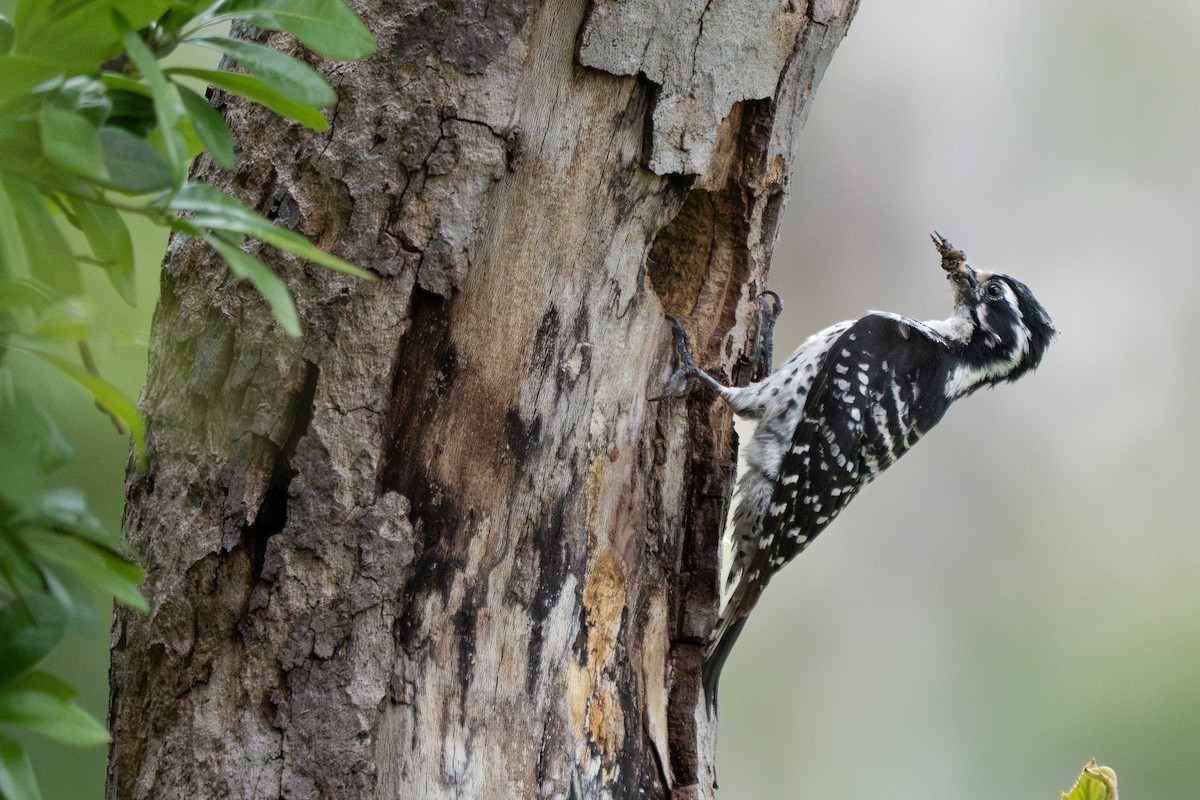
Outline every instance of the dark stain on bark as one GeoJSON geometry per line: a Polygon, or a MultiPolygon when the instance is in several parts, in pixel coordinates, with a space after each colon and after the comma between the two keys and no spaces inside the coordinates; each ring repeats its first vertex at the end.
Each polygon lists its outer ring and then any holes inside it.
{"type": "MultiPolygon", "coordinates": [[[[633,660],[623,651],[620,660],[621,670],[620,685],[630,687],[629,691],[621,696],[626,723],[624,727],[622,746],[616,755],[616,771],[622,787],[613,793],[615,797],[667,797],[664,772],[661,768],[658,759],[657,749],[648,734],[644,705],[639,678],[632,666],[633,660]]],[[[641,641],[641,635],[632,633],[622,637],[621,643],[641,641]]]]}
{"type": "MultiPolygon", "coordinates": [[[[458,374],[457,350],[448,338],[450,303],[439,296],[414,286],[410,329],[400,340],[393,379],[391,407],[385,422],[385,440],[389,442],[379,469],[380,495],[389,490],[413,499],[418,488],[413,484],[424,483],[425,459],[430,449],[422,434],[433,429],[431,424],[439,406],[439,399],[448,395],[458,374]]],[[[414,502],[414,511],[419,518],[422,511],[414,502]]]]}
{"type": "Polygon", "coordinates": [[[391,490],[410,499],[416,551],[412,579],[405,585],[402,608],[394,629],[398,642],[407,652],[429,635],[423,631],[426,621],[419,616],[420,600],[437,591],[447,600],[452,576],[461,568],[460,557],[454,554],[466,551],[455,542],[466,528],[466,511],[456,502],[457,488],[441,483],[429,468],[438,451],[438,443],[428,439],[427,432],[437,430],[436,417],[445,397],[452,391],[460,369],[457,351],[448,338],[451,301],[414,287],[410,330],[399,342],[390,409],[384,423],[386,447],[379,470],[380,495],[391,490]]]}
{"type": "Polygon", "coordinates": [[[670,660],[672,678],[668,706],[670,712],[667,721],[671,768],[678,786],[691,786],[698,783],[699,755],[696,750],[697,734],[695,717],[691,712],[696,706],[696,700],[702,692],[701,684],[702,662],[700,647],[696,645],[676,645],[671,649],[670,660]]]}
{"type": "Polygon", "coordinates": [[[457,351],[453,344],[447,341],[445,347],[440,347],[435,354],[434,393],[441,398],[448,395],[459,370],[457,351]]]}
{"type": "Polygon", "coordinates": [[[453,15],[449,29],[440,49],[441,58],[467,74],[482,74],[491,62],[505,50],[518,31],[523,27],[529,12],[528,3],[524,0],[457,0],[453,6],[453,15]]]}
{"type": "Polygon", "coordinates": [[[505,167],[510,172],[515,172],[526,150],[525,132],[520,125],[513,125],[504,131],[505,155],[505,167]]]}
{"type": "MultiPolygon", "coordinates": [[[[563,343],[563,348],[559,354],[559,367],[555,372],[555,382],[556,394],[560,395],[574,386],[580,377],[585,377],[585,386],[590,375],[592,359],[592,347],[590,342],[591,330],[589,307],[590,299],[587,292],[583,292],[574,318],[570,339],[563,343]]],[[[564,444],[570,438],[563,436],[564,444]]]]}
{"type": "Polygon", "coordinates": [[[272,208],[267,212],[266,216],[284,227],[294,230],[298,227],[302,217],[299,205],[294,196],[284,187],[280,185],[272,196],[272,208]]]}
{"type": "Polygon", "coordinates": [[[430,43],[444,34],[448,13],[437,5],[431,3],[422,6],[417,10],[400,16],[396,25],[391,52],[391,64],[395,67],[417,62],[429,48],[430,43]]]}
{"type": "Polygon", "coordinates": [[[482,74],[496,57],[501,54],[524,25],[529,13],[529,4],[524,0],[453,0],[449,2],[429,3],[400,18],[392,44],[391,63],[397,67],[426,60],[434,55],[467,74],[482,74]]]}
{"type": "Polygon", "coordinates": [[[425,620],[418,612],[422,599],[436,593],[440,595],[444,604],[448,603],[453,578],[462,572],[463,564],[461,554],[466,550],[455,540],[466,531],[465,517],[449,490],[426,473],[424,479],[404,489],[412,502],[414,513],[414,533],[418,541],[419,554],[414,562],[412,578],[405,587],[402,603],[403,610],[397,617],[394,629],[396,640],[403,650],[410,653],[428,637],[425,620]]]}
{"type": "Polygon", "coordinates": [[[634,214],[642,198],[636,193],[629,192],[639,169],[633,162],[622,165],[613,171],[611,182],[608,188],[608,193],[614,209],[614,224],[618,230],[624,228],[634,214]]]}
{"type": "Polygon", "coordinates": [[[761,227],[761,244],[765,247],[773,247],[778,231],[779,222],[786,203],[786,195],[781,187],[769,195],[765,205],[761,227]]]}
{"type": "Polygon", "coordinates": [[[569,534],[565,529],[569,511],[567,504],[576,491],[574,479],[565,492],[544,506],[536,526],[532,533],[532,546],[535,552],[538,566],[538,574],[532,578],[535,588],[529,608],[532,625],[526,676],[527,689],[531,696],[535,693],[540,674],[544,635],[544,623],[551,610],[558,601],[568,574],[573,570],[568,549],[569,534]]]}
{"type": "Polygon", "coordinates": [[[524,470],[529,471],[531,465],[529,460],[539,454],[541,450],[541,437],[542,419],[540,415],[535,415],[532,421],[528,424],[522,419],[518,410],[510,407],[505,416],[504,434],[507,447],[513,458],[524,470]]]}
{"type": "Polygon", "coordinates": [[[457,644],[458,669],[460,685],[459,698],[461,719],[466,720],[468,698],[470,694],[470,687],[474,672],[476,641],[476,632],[478,620],[478,600],[473,592],[469,592],[464,598],[462,604],[453,617],[453,623],[457,644]]]}
{"type": "Polygon", "coordinates": [[[306,361],[302,385],[290,400],[291,427],[285,440],[279,450],[272,468],[269,486],[262,499],[253,522],[242,526],[242,541],[251,556],[251,579],[256,582],[262,579],[267,547],[271,538],[284,530],[287,522],[290,485],[297,472],[292,463],[299,441],[307,432],[312,415],[316,389],[319,378],[319,368],[315,363],[306,361]]]}
{"type": "MultiPolygon", "coordinates": [[[[611,117],[611,127],[614,134],[623,134],[633,128],[641,126],[645,117],[652,108],[653,93],[658,85],[648,79],[644,73],[640,72],[636,76],[636,89],[630,93],[625,105],[622,109],[611,117]]],[[[579,31],[582,35],[582,26],[579,31]]]]}
{"type": "Polygon", "coordinates": [[[544,373],[551,368],[557,348],[561,327],[560,315],[555,305],[551,304],[543,314],[534,337],[532,346],[533,356],[531,366],[531,371],[544,373]]]}

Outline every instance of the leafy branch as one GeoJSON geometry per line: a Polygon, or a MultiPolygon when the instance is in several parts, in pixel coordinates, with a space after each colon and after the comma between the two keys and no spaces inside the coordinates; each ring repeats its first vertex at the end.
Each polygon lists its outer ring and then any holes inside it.
{"type": "MultiPolygon", "coordinates": [[[[268,303],[282,330],[298,337],[301,322],[285,284],[264,262],[241,248],[247,236],[330,269],[362,277],[369,275],[272,222],[212,185],[187,179],[191,160],[204,151],[222,168],[234,167],[233,141],[221,115],[188,84],[197,80],[247,99],[313,130],[329,126],[320,110],[336,100],[331,86],[306,63],[262,45],[222,35],[230,21],[248,22],[262,29],[289,33],[321,57],[338,60],[365,58],[376,47],[369,32],[342,0],[0,0],[0,421],[0,723],[40,733],[62,743],[80,745],[107,742],[107,731],[75,703],[72,686],[36,668],[72,627],[85,632],[101,623],[97,594],[146,612],[141,569],[90,511],[80,490],[54,485],[53,476],[73,454],[42,392],[30,388],[26,375],[36,362],[49,366],[62,380],[83,389],[132,441],[139,461],[144,458],[145,425],[133,402],[101,376],[91,355],[93,342],[103,335],[88,311],[86,270],[99,270],[126,304],[135,303],[134,246],[125,218],[133,215],[205,242],[238,279],[248,280],[268,303]],[[217,52],[239,69],[204,69],[167,65],[163,60],[183,47],[217,52]]],[[[0,732],[0,796],[13,800],[41,797],[26,753],[18,742],[0,732]]]]}

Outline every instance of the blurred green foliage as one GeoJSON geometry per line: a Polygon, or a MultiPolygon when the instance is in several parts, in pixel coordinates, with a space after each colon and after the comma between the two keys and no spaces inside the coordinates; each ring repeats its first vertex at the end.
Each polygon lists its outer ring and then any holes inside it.
{"type": "Polygon", "coordinates": [[[139,466],[144,456],[144,423],[129,395],[104,377],[93,351],[121,339],[121,326],[96,314],[99,273],[129,308],[137,296],[133,240],[126,220],[135,218],[206,241],[236,275],[251,282],[269,303],[282,329],[295,337],[300,322],[284,283],[259,260],[239,248],[247,236],[329,268],[365,277],[358,268],[317,249],[302,236],[279,227],[213,186],[187,180],[188,165],[204,151],[223,167],[233,167],[233,143],[220,115],[181,79],[199,79],[317,130],[328,126],[318,109],[334,101],[333,89],[305,63],[260,45],[216,34],[238,19],[291,34],[320,55],[338,59],[361,58],[374,50],[374,40],[354,14],[339,0],[0,0],[0,693],[0,722],[20,737],[0,733],[0,796],[13,800],[41,797],[23,735],[32,731],[66,745],[94,745],[109,741],[105,728],[76,702],[76,687],[38,667],[72,630],[87,636],[101,628],[103,597],[146,612],[147,603],[138,590],[143,573],[96,514],[67,468],[85,435],[60,400],[63,383],[79,387],[132,441],[139,466]],[[184,46],[214,50],[239,65],[245,72],[164,65],[163,60],[184,46]]]}

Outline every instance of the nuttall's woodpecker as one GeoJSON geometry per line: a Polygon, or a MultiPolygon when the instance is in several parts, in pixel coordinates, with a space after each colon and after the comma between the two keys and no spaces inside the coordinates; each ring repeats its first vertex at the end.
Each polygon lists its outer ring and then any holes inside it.
{"type": "MultiPolygon", "coordinates": [[[[859,490],[902,455],[942,418],[950,404],[982,387],[1016,379],[1037,367],[1055,334],[1053,322],[1025,284],[1009,276],[977,270],[938,232],[932,235],[955,295],[954,313],[947,319],[921,322],[891,313],[872,312],[859,319],[837,323],[809,337],[780,368],[746,387],[725,387],[693,363],[686,330],[671,317],[681,367],[669,381],[664,397],[673,395],[681,382],[695,377],[716,391],[738,416],[754,422],[753,433],[738,455],[743,469],[735,491],[731,538],[735,552],[726,577],[727,600],[705,647],[705,685],[711,703],[723,663],[771,576],[806,547],[842,511],[859,490]]],[[[771,331],[782,304],[770,291],[771,303],[760,297],[763,352],[769,370],[771,331]]]]}

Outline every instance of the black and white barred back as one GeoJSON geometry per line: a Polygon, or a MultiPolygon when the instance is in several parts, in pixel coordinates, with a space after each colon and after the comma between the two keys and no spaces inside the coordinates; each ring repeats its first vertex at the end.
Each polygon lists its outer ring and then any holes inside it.
{"type": "Polygon", "coordinates": [[[900,457],[942,418],[950,404],[982,387],[1016,379],[1037,366],[1056,331],[1049,316],[1024,284],[1007,275],[975,271],[949,242],[935,232],[934,240],[955,293],[955,311],[948,319],[924,322],[877,311],[830,327],[808,338],[777,371],[746,387],[726,387],[692,364],[682,329],[676,330],[683,367],[670,386],[682,376],[694,376],[711,385],[739,416],[755,421],[754,432],[739,454],[743,471],[735,492],[732,525],[733,560],[727,573],[728,599],[707,644],[705,654],[706,683],[713,698],[721,666],[771,575],[803,550],[842,511],[859,490],[900,457]]]}

